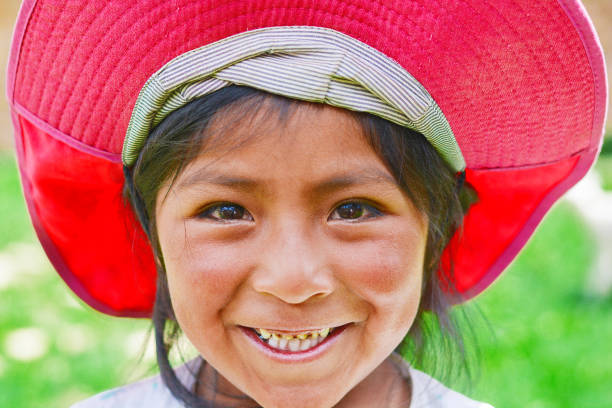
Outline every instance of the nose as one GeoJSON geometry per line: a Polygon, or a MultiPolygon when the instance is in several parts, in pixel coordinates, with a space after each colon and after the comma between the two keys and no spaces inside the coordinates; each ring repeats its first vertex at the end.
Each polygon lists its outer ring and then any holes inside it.
{"type": "Polygon", "coordinates": [[[294,304],[299,304],[313,298],[326,296],[333,292],[335,283],[332,271],[326,261],[326,255],[320,240],[307,228],[294,222],[293,225],[285,225],[268,234],[263,243],[258,265],[251,277],[253,287],[257,292],[271,295],[287,303],[294,304]]]}

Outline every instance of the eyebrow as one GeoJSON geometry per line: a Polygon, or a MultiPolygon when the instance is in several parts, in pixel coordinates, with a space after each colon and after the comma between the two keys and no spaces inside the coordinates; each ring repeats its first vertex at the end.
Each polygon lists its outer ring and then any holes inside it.
{"type": "MultiPolygon", "coordinates": [[[[322,195],[331,193],[340,190],[359,185],[387,184],[396,188],[400,187],[396,180],[389,174],[377,168],[367,168],[354,172],[337,174],[321,181],[311,188],[311,192],[316,195],[322,195]]],[[[177,190],[183,190],[188,189],[196,185],[209,184],[225,187],[240,191],[251,192],[258,190],[265,190],[265,182],[256,178],[248,178],[223,174],[218,174],[206,168],[203,168],[198,170],[177,185],[177,190]]]]}
{"type": "Polygon", "coordinates": [[[316,195],[322,195],[331,193],[340,190],[360,185],[386,184],[394,187],[399,188],[397,181],[390,175],[376,168],[367,168],[356,173],[342,174],[337,175],[324,180],[313,188],[313,193],[316,195]]]}
{"type": "Polygon", "coordinates": [[[231,188],[236,190],[251,191],[258,189],[260,187],[261,183],[254,179],[212,173],[205,168],[202,168],[191,175],[185,180],[178,184],[177,189],[182,190],[188,189],[194,186],[204,184],[211,184],[231,188]]]}

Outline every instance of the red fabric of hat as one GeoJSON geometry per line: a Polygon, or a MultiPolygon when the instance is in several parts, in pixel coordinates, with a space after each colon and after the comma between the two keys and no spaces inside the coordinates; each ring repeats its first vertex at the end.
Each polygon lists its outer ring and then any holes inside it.
{"type": "Polygon", "coordinates": [[[320,0],[243,0],[217,1],[175,0],[88,1],[78,0],[25,0],[15,29],[8,71],[8,97],[12,108],[19,165],[26,199],[36,231],[52,263],[70,287],[88,304],[104,313],[123,316],[149,316],[155,294],[155,269],[151,250],[128,205],[122,200],[123,175],[120,154],[131,114],[138,94],[149,77],[173,58],[185,52],[244,31],[273,26],[314,26],[334,29],[379,50],[398,63],[424,86],[440,107],[450,125],[467,164],[467,181],[478,192],[479,202],[466,214],[463,232],[455,236],[445,259],[452,255],[455,263],[454,284],[465,299],[474,296],[491,284],[522,247],[550,206],[588,171],[600,149],[607,99],[603,57],[595,32],[581,4],[576,0],[434,0],[430,1],[320,0]]]}

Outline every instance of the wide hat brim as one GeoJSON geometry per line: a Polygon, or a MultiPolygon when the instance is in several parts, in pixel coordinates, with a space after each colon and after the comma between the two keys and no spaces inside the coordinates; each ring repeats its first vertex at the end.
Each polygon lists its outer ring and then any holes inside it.
{"type": "Polygon", "coordinates": [[[173,58],[185,52],[244,31],[273,26],[311,26],[331,28],[379,50],[398,63],[421,83],[440,107],[452,129],[467,164],[466,181],[478,192],[479,200],[467,213],[462,231],[453,238],[444,259],[454,258],[454,285],[464,300],[474,296],[490,285],[521,249],[549,207],[588,171],[600,148],[607,105],[607,90],[603,56],[593,28],[580,2],[573,0],[439,0],[423,3],[409,0],[403,2],[324,0],[291,3],[283,0],[242,0],[219,2],[185,0],[81,1],[25,0],[16,25],[9,64],[7,93],[12,109],[18,158],[25,196],[36,232],[52,263],[73,291],[92,307],[104,313],[122,316],[150,316],[155,292],[155,268],[149,243],[122,197],[123,177],[121,151],[132,109],[141,88],[152,74],[173,58]]]}

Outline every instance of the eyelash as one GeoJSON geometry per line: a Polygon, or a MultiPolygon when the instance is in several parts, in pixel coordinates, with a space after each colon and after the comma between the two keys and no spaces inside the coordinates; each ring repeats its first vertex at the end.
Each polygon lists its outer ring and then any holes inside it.
{"type": "Polygon", "coordinates": [[[196,215],[199,219],[210,219],[222,222],[233,222],[243,220],[244,215],[248,215],[247,221],[252,221],[253,219],[252,215],[243,207],[237,204],[229,202],[223,202],[221,203],[214,204],[207,207],[196,215]],[[242,214],[241,218],[236,219],[236,218],[225,219],[218,216],[211,216],[216,212],[217,212],[224,207],[232,207],[239,208],[242,214]]]}
{"type": "MultiPolygon", "coordinates": [[[[337,205],[329,216],[327,220],[342,220],[348,222],[358,222],[369,219],[378,217],[383,215],[382,211],[370,204],[362,200],[352,200],[343,202],[337,205]],[[360,207],[355,211],[362,212],[357,218],[344,218],[340,216],[334,217],[335,213],[340,210],[348,210],[347,205],[355,205],[360,207]],[[367,213],[364,218],[363,213],[367,213]]],[[[252,215],[243,207],[237,204],[229,202],[223,202],[208,206],[196,215],[197,218],[204,219],[210,219],[222,222],[232,222],[244,220],[246,219],[243,217],[248,216],[246,220],[251,221],[253,220],[252,215]],[[240,218],[221,218],[219,213],[224,207],[228,208],[230,207],[237,208],[238,215],[240,215],[240,218]],[[214,212],[218,214],[217,216],[213,216],[214,212]]],[[[234,214],[236,214],[236,210],[234,210],[234,214]]]]}
{"type": "Polygon", "coordinates": [[[378,217],[383,215],[382,211],[371,204],[361,200],[349,200],[341,203],[337,205],[329,216],[327,220],[342,220],[348,222],[358,222],[369,219],[378,217]],[[343,218],[341,217],[333,218],[333,215],[343,207],[349,205],[356,205],[361,207],[361,210],[367,214],[365,217],[361,216],[354,218],[343,218]]]}

